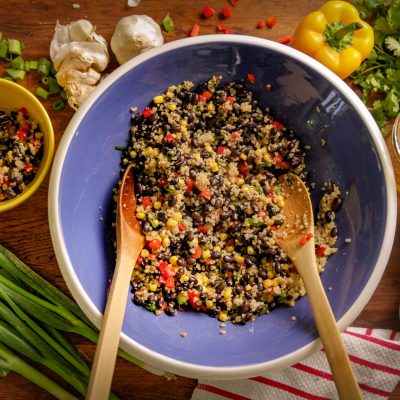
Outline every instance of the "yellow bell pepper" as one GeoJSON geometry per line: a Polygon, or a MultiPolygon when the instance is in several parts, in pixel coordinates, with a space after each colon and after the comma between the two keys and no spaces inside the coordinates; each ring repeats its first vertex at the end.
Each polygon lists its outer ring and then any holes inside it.
{"type": "Polygon", "coordinates": [[[343,79],[350,75],[372,51],[374,44],[374,33],[372,27],[366,22],[361,20],[357,10],[354,6],[345,1],[328,1],[318,10],[307,15],[297,28],[293,37],[293,47],[309,55],[326,66],[343,79]]]}

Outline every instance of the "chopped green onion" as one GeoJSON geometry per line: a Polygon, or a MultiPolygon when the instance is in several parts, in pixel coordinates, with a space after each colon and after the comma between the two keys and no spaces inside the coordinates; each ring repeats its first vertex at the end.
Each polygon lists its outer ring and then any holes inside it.
{"type": "Polygon", "coordinates": [[[60,96],[63,100],[67,100],[68,97],[66,92],[67,91],[63,90],[60,92],[60,96]]]}
{"type": "Polygon", "coordinates": [[[57,94],[61,92],[62,88],[59,86],[57,81],[55,77],[49,76],[48,79],[49,93],[52,94],[57,94]]]}
{"type": "Polygon", "coordinates": [[[19,55],[21,55],[22,49],[21,43],[19,40],[15,39],[8,39],[8,46],[9,50],[8,50],[10,54],[19,55]]]}
{"type": "Polygon", "coordinates": [[[48,99],[49,95],[49,92],[43,88],[42,87],[38,87],[35,92],[35,94],[39,97],[43,98],[44,99],[48,99]]]}
{"type": "Polygon", "coordinates": [[[8,74],[10,76],[16,81],[24,79],[26,72],[27,71],[11,68],[6,68],[5,70],[8,74]]]}
{"type": "Polygon", "coordinates": [[[165,30],[169,33],[174,33],[174,23],[168,12],[168,14],[163,18],[161,24],[165,30]]]}
{"type": "Polygon", "coordinates": [[[11,67],[15,69],[21,70],[25,70],[25,63],[22,57],[20,56],[18,56],[12,60],[11,61],[11,67]]]}
{"type": "Polygon", "coordinates": [[[64,109],[65,105],[64,101],[60,100],[56,100],[58,101],[54,102],[52,106],[53,110],[58,111],[60,111],[64,109]]]}
{"type": "Polygon", "coordinates": [[[37,69],[38,65],[38,61],[34,60],[30,60],[32,61],[29,61],[30,65],[30,69],[37,69]]]}
{"type": "Polygon", "coordinates": [[[0,56],[1,58],[5,58],[8,52],[8,42],[4,40],[1,40],[0,43],[0,56]]]}
{"type": "Polygon", "coordinates": [[[115,150],[121,151],[125,151],[126,150],[126,146],[120,145],[115,145],[115,150]]]}
{"type": "Polygon", "coordinates": [[[50,73],[54,76],[55,76],[57,72],[55,68],[53,63],[51,63],[50,69],[50,73]]]}
{"type": "Polygon", "coordinates": [[[14,79],[10,76],[5,76],[3,77],[0,78],[6,80],[13,82],[14,82],[14,79]]]}
{"type": "Polygon", "coordinates": [[[41,82],[43,83],[41,84],[48,85],[49,78],[47,77],[49,76],[43,76],[41,82]]]}
{"type": "Polygon", "coordinates": [[[38,61],[38,65],[37,70],[41,75],[48,76],[50,72],[51,64],[51,63],[48,59],[44,58],[40,58],[38,61]]]}

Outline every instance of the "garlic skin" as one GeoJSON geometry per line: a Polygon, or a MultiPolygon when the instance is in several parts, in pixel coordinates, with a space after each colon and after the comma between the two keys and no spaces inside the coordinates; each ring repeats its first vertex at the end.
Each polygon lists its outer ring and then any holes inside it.
{"type": "Polygon", "coordinates": [[[57,72],[56,77],[58,84],[63,87],[67,94],[69,105],[76,110],[93,90],[101,77],[101,72],[108,66],[109,60],[109,56],[106,40],[100,35],[95,32],[95,28],[88,20],[83,20],[74,21],[67,25],[62,25],[57,21],[54,34],[50,46],[50,56],[57,72]]]}
{"type": "Polygon", "coordinates": [[[132,15],[121,18],[116,25],[111,41],[111,48],[119,64],[122,64],[142,52],[154,47],[162,45],[164,41],[160,26],[150,17],[146,15],[132,15]]]}

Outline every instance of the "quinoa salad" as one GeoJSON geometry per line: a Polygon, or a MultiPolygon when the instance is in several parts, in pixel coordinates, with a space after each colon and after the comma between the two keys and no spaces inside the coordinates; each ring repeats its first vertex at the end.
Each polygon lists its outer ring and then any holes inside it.
{"type": "Polygon", "coordinates": [[[17,111],[13,111],[7,112],[0,109],[0,201],[9,200],[21,194],[29,183],[32,182],[38,170],[43,154],[43,135],[37,122],[29,118],[27,109],[22,108],[17,111]]]}
{"type": "MultiPolygon", "coordinates": [[[[134,303],[158,314],[174,315],[177,311],[192,310],[202,311],[222,321],[244,324],[271,311],[280,305],[293,306],[297,298],[305,294],[305,288],[293,263],[276,244],[274,238],[275,232],[284,222],[282,211],[284,196],[277,182],[280,175],[290,172],[297,175],[305,181],[308,175],[305,164],[306,149],[292,131],[273,118],[269,109],[260,106],[251,89],[251,83],[243,81],[223,83],[221,77],[212,77],[209,81],[196,86],[186,81],[154,97],[149,106],[139,113],[132,109],[130,139],[122,158],[122,171],[129,164],[134,164],[135,192],[137,200],[136,218],[140,222],[146,241],[134,268],[131,281],[134,303]]],[[[328,257],[336,251],[334,247],[337,237],[335,214],[341,202],[340,191],[334,183],[326,183],[316,220],[315,238],[318,267],[322,271],[328,257]]]]}

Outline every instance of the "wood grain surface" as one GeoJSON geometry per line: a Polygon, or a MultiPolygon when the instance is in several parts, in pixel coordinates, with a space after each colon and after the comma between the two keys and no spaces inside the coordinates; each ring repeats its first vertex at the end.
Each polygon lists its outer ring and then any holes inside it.
{"type": "MultiPolygon", "coordinates": [[[[229,3],[225,0],[190,1],[180,0],[142,0],[137,8],[128,8],[126,0],[1,0],[0,5],[0,31],[8,38],[16,38],[24,41],[26,48],[24,55],[28,59],[36,59],[40,57],[49,57],[49,46],[57,19],[63,24],[85,17],[97,26],[97,32],[104,36],[109,42],[115,26],[121,17],[133,14],[147,14],[159,23],[168,11],[175,22],[175,35],[164,33],[165,42],[187,37],[194,22],[200,23],[200,34],[216,33],[216,26],[220,19],[216,16],[206,21],[199,16],[203,7],[210,4],[217,11],[229,3]],[[75,8],[72,4],[79,4],[80,8],[75,8]]],[[[22,205],[12,210],[0,214],[0,242],[51,282],[68,294],[68,291],[57,264],[50,237],[47,213],[48,177],[37,192],[22,205]]],[[[235,8],[233,17],[223,22],[238,34],[245,34],[275,40],[284,35],[293,33],[296,26],[305,15],[320,6],[324,2],[319,0],[239,0],[239,6],[235,8]],[[272,29],[255,29],[258,20],[275,14],[279,23],[272,29]]],[[[118,358],[113,383],[113,391],[123,399],[137,399],[188,400],[197,381],[180,377],[174,381],[166,381],[118,358]]],[[[354,326],[400,330],[399,314],[400,294],[400,235],[398,230],[390,259],[383,277],[370,301],[356,320],[354,326]]],[[[21,377],[13,373],[0,380],[0,400],[51,399],[50,395],[21,377]]],[[[53,122],[57,145],[74,112],[68,107],[57,113],[51,109],[52,100],[43,101],[53,122]]],[[[92,344],[72,334],[70,339],[92,361],[95,348],[92,344]]],[[[389,148],[396,173],[398,194],[400,189],[400,163],[395,159],[390,138],[385,140],[389,148]]],[[[31,73],[21,84],[34,92],[38,82],[37,74],[31,73]]],[[[389,399],[400,399],[400,386],[389,399]]],[[[117,64],[113,55],[108,72],[116,68],[117,64]]],[[[5,66],[0,63],[0,71],[5,66]]]]}

